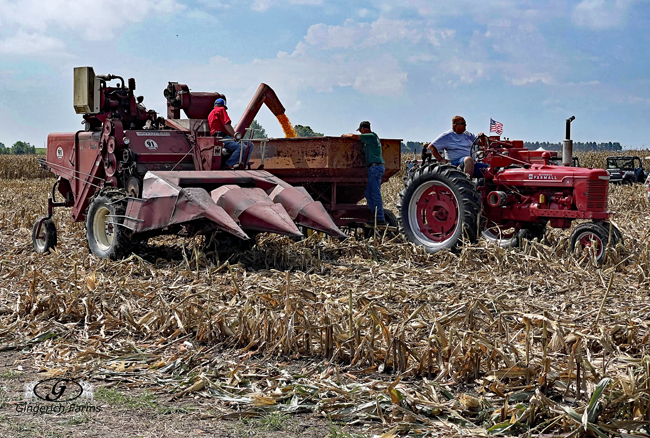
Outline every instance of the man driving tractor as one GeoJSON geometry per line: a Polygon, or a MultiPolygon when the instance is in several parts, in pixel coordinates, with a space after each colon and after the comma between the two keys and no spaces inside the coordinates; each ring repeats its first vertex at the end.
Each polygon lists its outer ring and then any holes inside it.
{"type": "Polygon", "coordinates": [[[481,171],[489,166],[483,162],[476,163],[472,155],[472,146],[477,137],[483,136],[483,132],[476,135],[466,130],[466,123],[464,118],[460,116],[454,116],[452,119],[452,130],[443,133],[436,138],[433,142],[428,144],[427,148],[439,162],[445,163],[447,161],[442,157],[441,152],[446,151],[448,161],[453,165],[457,166],[471,177],[482,177],[483,175],[481,171]]]}

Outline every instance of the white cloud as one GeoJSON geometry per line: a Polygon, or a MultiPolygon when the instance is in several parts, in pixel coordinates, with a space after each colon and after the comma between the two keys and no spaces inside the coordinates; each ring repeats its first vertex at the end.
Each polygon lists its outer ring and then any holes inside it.
{"type": "Polygon", "coordinates": [[[360,23],[348,18],[342,26],[335,25],[315,24],[310,27],[304,39],[309,45],[325,49],[342,48],[348,48],[361,49],[386,44],[393,41],[405,40],[413,44],[421,39],[422,35],[415,24],[404,20],[392,20],[384,18],[380,18],[370,24],[366,23],[360,23]]]}
{"type": "Polygon", "coordinates": [[[362,45],[368,45],[366,46],[385,44],[394,40],[406,40],[412,43],[415,43],[420,40],[421,36],[419,29],[411,22],[403,20],[394,20],[383,18],[379,18],[371,24],[371,28],[367,38],[362,45]]]}
{"type": "Polygon", "coordinates": [[[354,83],[354,88],[365,94],[382,95],[389,95],[394,96],[402,94],[407,78],[407,73],[402,71],[397,61],[391,55],[384,55],[379,59],[375,65],[369,65],[365,63],[361,66],[359,66],[354,83]]]}
{"type": "Polygon", "coordinates": [[[307,34],[304,39],[308,44],[326,49],[341,48],[349,48],[359,45],[368,31],[369,27],[367,24],[358,24],[349,19],[345,22],[343,26],[328,26],[324,24],[319,24],[313,25],[308,29],[307,34]]]}
{"type": "Polygon", "coordinates": [[[432,55],[426,54],[421,54],[419,55],[414,55],[407,58],[408,62],[412,63],[429,62],[435,59],[432,55]]]}
{"type": "Polygon", "coordinates": [[[442,69],[459,77],[460,81],[468,83],[471,83],[475,81],[486,77],[487,67],[485,63],[461,59],[456,57],[455,57],[446,62],[442,67],[442,69]]]}
{"type": "Polygon", "coordinates": [[[632,96],[628,98],[629,103],[632,104],[641,104],[650,105],[650,99],[648,98],[643,98],[636,96],[632,96]]]}
{"type": "Polygon", "coordinates": [[[187,19],[201,21],[211,22],[215,22],[219,19],[213,15],[205,11],[198,9],[194,9],[187,12],[186,17],[187,19]]]}
{"type": "Polygon", "coordinates": [[[521,74],[516,77],[506,78],[514,85],[518,86],[522,86],[538,82],[549,85],[553,84],[554,80],[550,74],[546,73],[532,73],[530,74],[521,74]]]}
{"type": "Polygon", "coordinates": [[[597,30],[607,29],[620,26],[625,23],[630,7],[637,1],[633,0],[584,0],[578,4],[573,12],[572,17],[575,24],[597,30]]]}
{"type": "Polygon", "coordinates": [[[323,0],[254,0],[253,4],[251,5],[251,9],[256,11],[261,12],[265,11],[274,6],[289,3],[287,4],[300,5],[309,5],[318,6],[323,4],[323,0]]]}
{"type": "Polygon", "coordinates": [[[201,8],[206,7],[212,9],[218,9],[225,10],[230,9],[234,6],[233,5],[227,1],[211,0],[198,0],[198,2],[201,6],[201,8]]]}
{"type": "Polygon", "coordinates": [[[432,45],[437,46],[441,46],[443,42],[447,42],[451,40],[455,37],[456,32],[451,29],[443,29],[439,30],[426,28],[425,33],[425,37],[432,45]]]}
{"type": "MultiPolygon", "coordinates": [[[[174,77],[198,90],[216,90],[228,94],[229,108],[244,108],[260,82],[264,82],[272,86],[285,105],[295,109],[299,100],[298,95],[306,90],[330,94],[338,88],[352,88],[362,94],[380,96],[398,96],[403,94],[407,79],[407,73],[402,70],[397,60],[389,54],[363,59],[357,57],[333,56],[323,59],[318,59],[305,53],[288,54],[281,51],[274,59],[257,59],[247,64],[239,64],[223,57],[212,57],[206,65],[177,66],[174,77]],[[219,70],[219,78],[214,78],[213,72],[219,70]]],[[[151,72],[151,76],[156,76],[157,72],[151,72]]]]}
{"type": "Polygon", "coordinates": [[[115,30],[131,23],[137,23],[149,18],[153,15],[172,15],[186,7],[173,0],[142,0],[135,2],[128,0],[114,0],[110,2],[94,2],[91,8],[86,0],[50,0],[46,2],[38,0],[25,0],[21,1],[7,0],[0,0],[0,24],[5,27],[16,27],[23,30],[28,29],[43,33],[50,27],[58,27],[77,32],[82,37],[89,40],[100,40],[112,37],[115,30]]]}
{"type": "Polygon", "coordinates": [[[20,30],[15,36],[0,40],[0,54],[11,55],[53,55],[60,56],[65,46],[60,40],[39,34],[28,34],[20,30]]]}

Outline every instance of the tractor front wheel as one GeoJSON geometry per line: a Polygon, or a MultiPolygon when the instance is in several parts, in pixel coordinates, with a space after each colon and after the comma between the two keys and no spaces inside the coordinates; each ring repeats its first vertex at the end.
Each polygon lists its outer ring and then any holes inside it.
{"type": "Polygon", "coordinates": [[[424,246],[427,252],[434,253],[443,249],[455,249],[464,240],[475,242],[477,238],[478,217],[481,207],[480,195],[467,175],[456,167],[445,164],[431,163],[421,167],[411,173],[405,183],[405,188],[400,194],[400,202],[398,209],[401,230],[409,241],[424,246]]]}
{"type": "Polygon", "coordinates": [[[600,264],[604,261],[605,255],[605,251],[608,241],[608,231],[599,223],[592,222],[578,225],[572,233],[570,241],[570,251],[575,255],[580,256],[586,253],[586,257],[590,258],[594,256],[597,263],[600,264]]]}
{"type": "Polygon", "coordinates": [[[609,243],[612,248],[619,244],[619,243],[624,244],[623,236],[620,230],[612,223],[604,221],[601,224],[605,230],[608,236],[609,243]],[[610,225],[611,227],[611,235],[610,232],[610,225]]]}
{"type": "Polygon", "coordinates": [[[34,223],[32,234],[33,245],[35,252],[47,254],[57,245],[57,231],[54,223],[50,217],[41,217],[34,223]]]}
{"type": "Polygon", "coordinates": [[[100,258],[109,258],[115,260],[121,259],[130,253],[132,248],[132,240],[131,231],[122,225],[125,216],[127,200],[125,198],[126,194],[119,191],[110,191],[99,195],[92,200],[87,211],[86,226],[86,232],[89,249],[91,253],[100,258]]]}

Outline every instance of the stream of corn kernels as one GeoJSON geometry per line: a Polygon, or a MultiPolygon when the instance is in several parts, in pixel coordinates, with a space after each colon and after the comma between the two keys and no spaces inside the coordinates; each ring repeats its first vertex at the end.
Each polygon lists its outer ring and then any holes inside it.
{"type": "Polygon", "coordinates": [[[291,123],[286,115],[282,114],[277,116],[276,116],[281,125],[285,135],[285,138],[292,138],[297,137],[296,133],[291,123]]]}

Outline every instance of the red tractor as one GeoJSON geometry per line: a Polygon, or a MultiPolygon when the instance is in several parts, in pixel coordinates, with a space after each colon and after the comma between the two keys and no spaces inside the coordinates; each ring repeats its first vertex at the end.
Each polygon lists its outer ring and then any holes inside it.
{"type": "Polygon", "coordinates": [[[557,157],[557,152],[527,150],[519,140],[502,140],[497,136],[477,138],[473,146],[476,159],[488,164],[484,177],[473,181],[463,172],[454,166],[429,160],[412,167],[409,172],[398,208],[403,231],[409,241],[425,246],[428,252],[433,253],[445,248],[454,249],[463,241],[475,242],[480,235],[505,247],[515,246],[524,238],[542,238],[547,225],[556,228],[569,229],[573,220],[592,220],[577,226],[571,235],[570,250],[581,250],[594,245],[597,262],[602,262],[607,244],[614,246],[623,240],[621,232],[609,221],[611,213],[607,211],[608,185],[609,175],[605,170],[571,167],[572,145],[570,138],[570,125],[575,116],[566,121],[566,138],[562,157],[569,157],[563,166],[549,165],[549,161],[557,157]]]}

